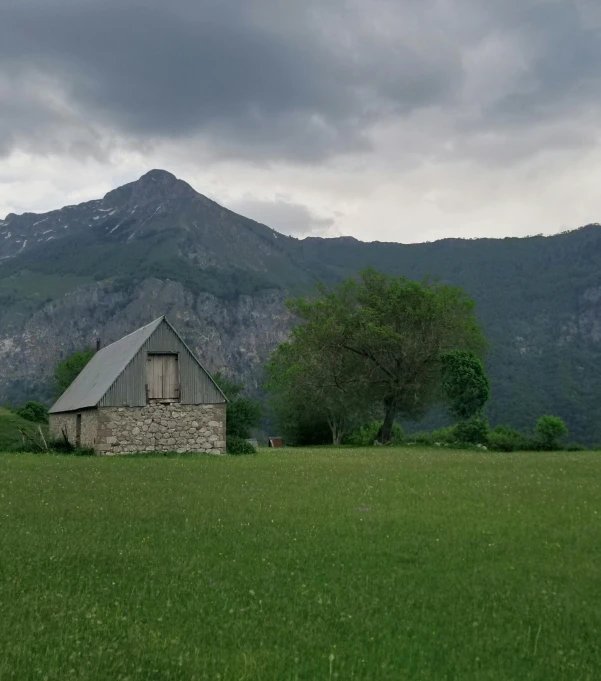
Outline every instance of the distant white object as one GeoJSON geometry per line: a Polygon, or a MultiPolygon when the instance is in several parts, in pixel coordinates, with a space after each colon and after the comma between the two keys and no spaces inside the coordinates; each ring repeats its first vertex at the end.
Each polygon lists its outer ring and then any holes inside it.
{"type": "Polygon", "coordinates": [[[258,441],[255,439],[247,439],[246,442],[247,442],[257,451],[259,447],[258,441]]]}

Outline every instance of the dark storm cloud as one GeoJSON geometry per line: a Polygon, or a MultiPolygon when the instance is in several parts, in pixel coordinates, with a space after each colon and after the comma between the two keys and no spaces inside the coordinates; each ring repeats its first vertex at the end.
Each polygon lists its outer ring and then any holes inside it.
{"type": "MultiPolygon", "coordinates": [[[[216,156],[301,162],[369,148],[373,126],[399,121],[423,109],[439,109],[446,115],[456,154],[508,157],[526,148],[519,132],[567,116],[573,108],[598,107],[601,46],[597,24],[590,17],[595,5],[583,0],[507,0],[503,2],[444,0],[335,0],[280,3],[270,0],[4,0],[0,7],[0,154],[18,147],[48,154],[59,150],[72,155],[103,154],[115,144],[149,144],[163,140],[194,139],[216,156]],[[478,49],[495,36],[500,44],[511,39],[517,51],[524,51],[524,67],[502,80],[503,63],[483,63],[478,79],[488,96],[468,84],[479,67],[478,49]],[[501,141],[492,145],[479,137],[493,134],[501,141]],[[475,52],[471,67],[465,56],[475,52]]],[[[538,143],[585,143],[593,131],[562,130],[538,143]]]]}
{"type": "Polygon", "coordinates": [[[589,2],[545,0],[516,7],[513,15],[501,15],[510,27],[521,32],[523,41],[532,51],[532,60],[529,72],[525,74],[523,87],[503,98],[490,112],[499,120],[518,125],[532,118],[543,120],[563,109],[577,112],[580,107],[592,101],[597,105],[601,94],[601,37],[598,24],[592,22],[590,14],[586,10],[589,2]]]}
{"type": "MultiPolygon", "coordinates": [[[[202,132],[227,154],[255,153],[269,157],[311,158],[367,146],[366,128],[389,111],[408,110],[446,100],[460,74],[458,54],[444,45],[411,45],[375,27],[366,26],[362,15],[345,3],[300,3],[283,10],[268,0],[217,2],[106,0],[89,1],[49,0],[36,2],[19,0],[0,7],[0,66],[3,76],[25,82],[47,78],[53,82],[63,107],[96,125],[145,139],[179,137],[202,132]]],[[[38,103],[31,117],[60,124],[65,115],[52,99],[38,103]]]]}

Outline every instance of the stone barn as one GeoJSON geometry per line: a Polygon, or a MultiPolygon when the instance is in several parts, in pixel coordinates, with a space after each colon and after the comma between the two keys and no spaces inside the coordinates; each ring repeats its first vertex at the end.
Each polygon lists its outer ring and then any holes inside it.
{"type": "Polygon", "coordinates": [[[165,317],[162,317],[98,351],[80,374],[50,410],[50,435],[57,440],[66,436],[73,445],[94,449],[97,453],[106,455],[161,451],[198,452],[225,454],[226,424],[226,398],[209,374],[165,317]]]}

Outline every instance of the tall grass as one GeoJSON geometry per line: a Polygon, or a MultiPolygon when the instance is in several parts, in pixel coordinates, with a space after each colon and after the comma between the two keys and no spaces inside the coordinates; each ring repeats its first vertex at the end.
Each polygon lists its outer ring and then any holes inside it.
{"type": "Polygon", "coordinates": [[[601,456],[597,454],[502,454],[421,449],[375,449],[280,450],[252,457],[111,458],[0,454],[0,679],[111,679],[328,680],[429,679],[597,679],[601,668],[601,456]]]}

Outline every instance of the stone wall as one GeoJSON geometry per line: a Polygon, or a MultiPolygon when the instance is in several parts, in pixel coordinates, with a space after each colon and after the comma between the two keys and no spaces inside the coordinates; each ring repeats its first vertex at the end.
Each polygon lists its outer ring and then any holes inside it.
{"type": "Polygon", "coordinates": [[[226,404],[183,405],[179,404],[156,404],[143,407],[105,407],[99,409],[97,445],[95,447],[98,453],[111,455],[153,451],[202,452],[221,455],[225,454],[226,404]]]}
{"type": "Polygon", "coordinates": [[[97,439],[98,417],[98,411],[95,407],[91,409],[85,409],[78,412],[66,412],[49,415],[49,426],[50,438],[56,440],[63,440],[63,428],[66,432],[69,441],[72,445],[76,445],[76,424],[77,414],[81,414],[81,447],[89,448],[94,447],[97,439]]]}

